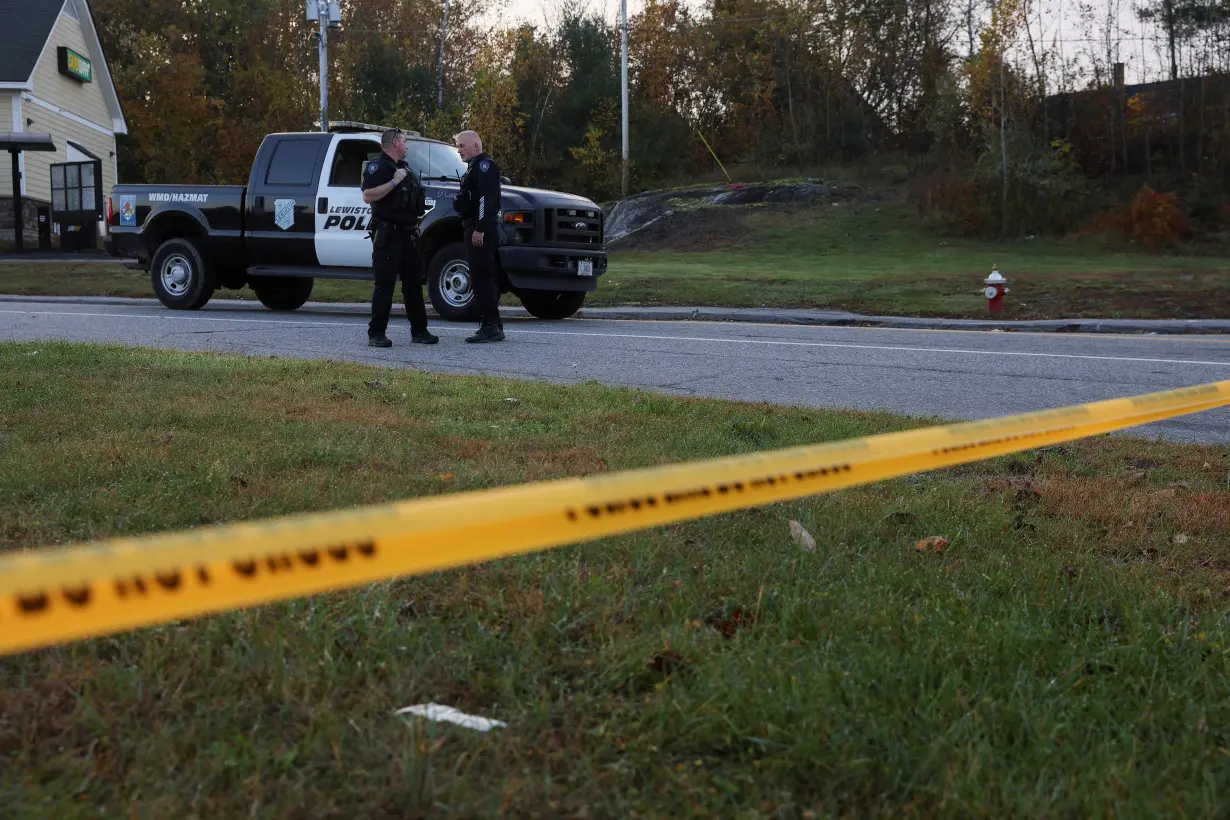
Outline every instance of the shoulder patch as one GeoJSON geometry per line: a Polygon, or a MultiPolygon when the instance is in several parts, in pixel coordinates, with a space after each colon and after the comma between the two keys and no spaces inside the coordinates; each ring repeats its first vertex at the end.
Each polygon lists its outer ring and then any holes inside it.
{"type": "Polygon", "coordinates": [[[490,171],[491,165],[489,161],[482,161],[480,164],[480,171],[485,172],[490,171]]]}
{"type": "Polygon", "coordinates": [[[366,173],[369,175],[375,174],[379,169],[379,163],[376,161],[371,161],[366,167],[366,173]]]}

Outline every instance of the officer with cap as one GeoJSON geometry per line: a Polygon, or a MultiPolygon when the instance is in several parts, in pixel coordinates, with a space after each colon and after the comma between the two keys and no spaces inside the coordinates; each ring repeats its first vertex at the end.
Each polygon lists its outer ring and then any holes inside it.
{"type": "Polygon", "coordinates": [[[499,291],[496,276],[497,254],[500,226],[497,218],[501,207],[501,183],[498,167],[483,149],[479,135],[473,131],[465,131],[454,137],[456,147],[462,160],[468,163],[468,169],[461,182],[460,192],[454,201],[454,208],[462,217],[465,244],[473,289],[480,308],[480,329],[465,340],[471,343],[499,342],[505,338],[499,312],[499,291]]]}
{"type": "Polygon", "coordinates": [[[376,347],[389,347],[393,344],[386,335],[396,282],[400,277],[407,316],[411,323],[411,343],[435,344],[439,339],[429,332],[422,290],[423,278],[418,243],[418,225],[425,210],[424,193],[421,183],[405,161],[407,150],[405,135],[398,129],[386,129],[381,136],[382,153],[365,166],[362,183],[363,201],[372,207],[370,229],[373,242],[373,270],[375,279],[367,344],[376,347]]]}

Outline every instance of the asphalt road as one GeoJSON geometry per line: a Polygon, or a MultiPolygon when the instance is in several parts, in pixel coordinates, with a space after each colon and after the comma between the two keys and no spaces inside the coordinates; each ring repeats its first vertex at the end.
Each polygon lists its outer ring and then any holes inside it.
{"type": "MultiPolygon", "coordinates": [[[[557,322],[506,320],[507,342],[494,345],[466,345],[462,339],[475,328],[436,320],[431,327],[442,339],[437,346],[409,345],[406,320],[396,314],[389,332],[395,346],[387,350],[366,347],[366,316],[300,313],[282,314],[216,301],[199,312],[178,312],[144,304],[75,304],[50,300],[0,303],[0,340],[67,340],[316,359],[344,360],[382,366],[569,382],[588,379],[679,394],[803,406],[888,410],[904,414],[960,420],[990,417],[1230,379],[1230,336],[1127,336],[809,327],[727,323],[576,320],[557,322]]],[[[1230,444],[1230,407],[1133,429],[1133,434],[1185,441],[1230,444]]]]}

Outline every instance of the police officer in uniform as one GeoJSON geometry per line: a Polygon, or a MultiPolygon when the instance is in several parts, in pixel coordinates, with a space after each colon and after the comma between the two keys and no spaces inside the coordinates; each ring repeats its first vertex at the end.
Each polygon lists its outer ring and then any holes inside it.
{"type": "Polygon", "coordinates": [[[363,199],[372,209],[370,228],[373,241],[373,270],[375,279],[367,344],[376,347],[388,347],[392,345],[386,334],[396,282],[400,277],[407,316],[411,325],[412,343],[435,344],[439,339],[429,332],[422,290],[422,269],[418,246],[418,226],[424,210],[423,189],[416,176],[405,161],[407,150],[405,135],[398,129],[388,129],[382,133],[380,156],[365,166],[362,183],[363,199]]]}
{"type": "Polygon", "coordinates": [[[500,225],[497,218],[501,207],[501,182],[497,164],[484,152],[479,135],[473,131],[465,131],[454,137],[456,147],[462,160],[468,163],[468,169],[461,182],[460,191],[454,202],[454,208],[462,217],[465,244],[473,291],[479,303],[481,326],[475,334],[465,339],[468,343],[501,342],[505,337],[499,312],[499,294],[496,272],[500,225]]]}

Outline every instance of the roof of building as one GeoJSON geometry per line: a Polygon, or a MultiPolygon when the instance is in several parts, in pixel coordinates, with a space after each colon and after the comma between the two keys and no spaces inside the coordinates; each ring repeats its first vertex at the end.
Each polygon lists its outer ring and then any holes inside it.
{"type": "Polygon", "coordinates": [[[0,50],[0,83],[26,83],[32,74],[57,21],[64,4],[63,0],[0,0],[0,31],[4,32],[4,48],[0,50]]]}
{"type": "Polygon", "coordinates": [[[33,92],[33,76],[41,57],[48,45],[62,12],[79,23],[96,76],[112,118],[111,126],[115,133],[128,133],[120,101],[111,76],[93,12],[87,0],[0,0],[0,30],[3,34],[3,48],[0,52],[0,89],[15,89],[25,92],[33,92]]]}

